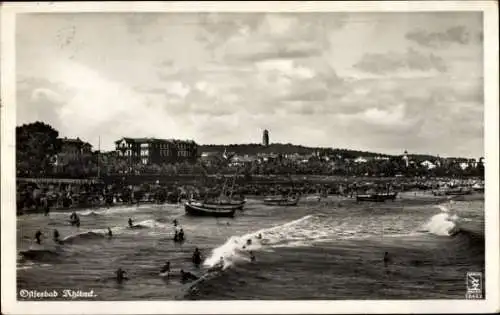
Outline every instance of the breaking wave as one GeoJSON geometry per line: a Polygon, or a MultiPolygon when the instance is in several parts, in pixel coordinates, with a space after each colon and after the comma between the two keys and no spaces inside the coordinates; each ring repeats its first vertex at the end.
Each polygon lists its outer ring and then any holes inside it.
{"type": "MultiPolygon", "coordinates": [[[[433,216],[424,226],[424,231],[440,236],[452,236],[457,234],[460,230],[457,223],[460,219],[457,214],[453,211],[451,207],[443,204],[436,206],[443,212],[433,216]]],[[[452,204],[450,201],[450,205],[452,204]]]]}
{"type": "Polygon", "coordinates": [[[106,237],[105,231],[103,230],[92,230],[90,231],[85,231],[70,235],[62,239],[63,244],[71,244],[89,240],[97,239],[101,239],[105,237],[106,237]]]}

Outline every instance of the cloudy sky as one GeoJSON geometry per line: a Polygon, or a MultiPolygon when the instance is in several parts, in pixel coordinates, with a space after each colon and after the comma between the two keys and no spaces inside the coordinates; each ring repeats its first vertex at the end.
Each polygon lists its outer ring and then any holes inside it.
{"type": "Polygon", "coordinates": [[[28,14],[18,15],[16,32],[17,80],[17,124],[41,120],[54,126],[62,136],[82,138],[97,146],[100,135],[102,149],[112,149],[114,141],[123,136],[193,139],[199,143],[238,143],[261,142],[262,129],[269,129],[271,141],[316,146],[348,148],[397,154],[404,151],[455,156],[479,157],[483,155],[483,63],[482,14],[464,13],[219,13],[90,13],[28,14]]]}

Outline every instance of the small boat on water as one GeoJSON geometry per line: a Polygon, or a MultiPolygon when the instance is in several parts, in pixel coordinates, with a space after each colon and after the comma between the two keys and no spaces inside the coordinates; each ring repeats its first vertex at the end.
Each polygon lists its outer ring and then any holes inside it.
{"type": "Polygon", "coordinates": [[[473,192],[469,189],[458,187],[460,188],[451,188],[434,191],[433,190],[433,195],[438,196],[448,195],[449,196],[454,196],[467,195],[472,193],[473,192]]]}
{"type": "Polygon", "coordinates": [[[185,208],[186,214],[196,216],[201,216],[224,217],[233,217],[236,210],[241,208],[243,205],[222,205],[206,204],[202,202],[192,201],[192,200],[185,203],[185,208]]]}
{"type": "Polygon", "coordinates": [[[299,198],[298,196],[293,197],[289,196],[270,196],[265,198],[264,199],[264,204],[268,205],[279,206],[295,206],[298,204],[299,198]]]}
{"type": "Polygon", "coordinates": [[[477,183],[473,185],[472,188],[474,191],[479,192],[484,192],[485,189],[484,184],[479,184],[477,183]]]}
{"type": "Polygon", "coordinates": [[[466,195],[471,194],[472,191],[468,189],[464,188],[460,188],[456,189],[452,189],[445,191],[445,194],[448,195],[466,195]]]}
{"type": "Polygon", "coordinates": [[[394,201],[395,200],[397,196],[397,192],[392,192],[388,193],[378,193],[364,194],[356,195],[356,200],[358,201],[379,202],[385,202],[386,200],[390,200],[394,201]]]}

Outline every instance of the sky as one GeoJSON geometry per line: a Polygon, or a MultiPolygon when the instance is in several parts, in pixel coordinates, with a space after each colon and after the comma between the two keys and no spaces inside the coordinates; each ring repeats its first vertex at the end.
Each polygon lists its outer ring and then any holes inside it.
{"type": "Polygon", "coordinates": [[[115,141],[124,136],[191,139],[201,144],[257,143],[262,141],[262,131],[268,128],[271,142],[362,150],[392,154],[410,153],[437,154],[444,156],[478,157],[484,155],[483,49],[482,16],[479,12],[399,13],[58,13],[18,14],[16,24],[17,125],[39,120],[50,124],[64,137],[79,137],[97,148],[100,140],[102,150],[113,150],[115,141]]]}

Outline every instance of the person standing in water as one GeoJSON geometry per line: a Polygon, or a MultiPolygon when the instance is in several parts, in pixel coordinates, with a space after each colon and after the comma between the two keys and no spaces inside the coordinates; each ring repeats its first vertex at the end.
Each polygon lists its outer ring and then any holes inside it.
{"type": "Polygon", "coordinates": [[[224,259],[221,255],[219,262],[220,268],[223,268],[224,266],[224,259]]]}
{"type": "Polygon", "coordinates": [[[165,273],[169,274],[170,272],[170,263],[168,260],[165,265],[161,268],[160,273],[165,273]]]}
{"type": "Polygon", "coordinates": [[[109,233],[107,233],[109,238],[112,238],[113,234],[112,233],[112,229],[111,231],[110,227],[107,228],[108,232],[109,233]]]}
{"type": "Polygon", "coordinates": [[[178,226],[178,222],[177,219],[174,219],[173,222],[174,227],[177,227],[178,226]]]}
{"type": "Polygon", "coordinates": [[[131,218],[130,219],[129,217],[128,222],[129,227],[133,227],[133,222],[131,218]]]}
{"type": "Polygon", "coordinates": [[[121,266],[116,272],[116,280],[119,282],[123,282],[121,281],[125,280],[129,278],[125,277],[126,271],[122,270],[121,266]]]}
{"type": "Polygon", "coordinates": [[[202,260],[201,255],[201,254],[198,248],[196,247],[194,252],[193,255],[192,260],[195,265],[198,266],[200,265],[202,260]]]}
{"type": "Polygon", "coordinates": [[[184,241],[184,232],[182,228],[181,228],[178,235],[179,239],[179,241],[184,241]]]}
{"type": "Polygon", "coordinates": [[[40,245],[41,243],[41,239],[42,233],[39,229],[35,234],[35,237],[36,243],[40,245]]]}
{"type": "Polygon", "coordinates": [[[388,252],[386,251],[384,255],[383,262],[384,260],[384,265],[387,266],[390,260],[388,252]]]}
{"type": "Polygon", "coordinates": [[[250,258],[251,262],[255,262],[256,258],[252,250],[251,252],[250,250],[249,255],[250,253],[250,258]]]}
{"type": "Polygon", "coordinates": [[[57,229],[54,229],[53,234],[53,239],[55,243],[59,243],[60,245],[61,241],[60,238],[59,240],[60,235],[57,229]]]}

